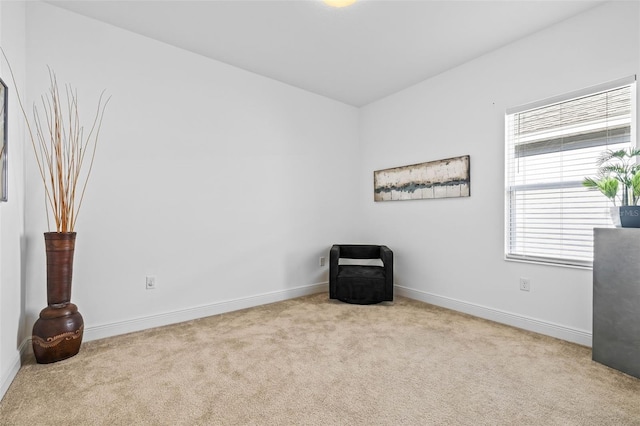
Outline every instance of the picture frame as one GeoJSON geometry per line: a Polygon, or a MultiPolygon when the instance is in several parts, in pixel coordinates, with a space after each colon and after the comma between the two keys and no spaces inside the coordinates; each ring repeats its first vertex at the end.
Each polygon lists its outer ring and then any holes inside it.
{"type": "Polygon", "coordinates": [[[374,201],[394,201],[426,199],[470,197],[470,155],[462,156],[392,168],[374,171],[374,201]]]}
{"type": "Polygon", "coordinates": [[[8,116],[7,112],[8,108],[8,87],[0,77],[0,157],[0,201],[4,202],[8,201],[8,140],[7,136],[8,124],[8,116]]]}

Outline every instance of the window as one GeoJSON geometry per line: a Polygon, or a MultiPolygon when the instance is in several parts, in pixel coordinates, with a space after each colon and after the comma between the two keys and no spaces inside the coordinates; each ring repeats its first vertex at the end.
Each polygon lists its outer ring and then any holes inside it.
{"type": "Polygon", "coordinates": [[[598,191],[589,190],[582,185],[583,178],[597,175],[597,159],[604,150],[629,148],[634,140],[635,94],[635,77],[570,95],[517,108],[507,111],[505,136],[506,142],[506,258],[512,259],[591,267],[593,258],[593,227],[613,227],[609,212],[612,203],[598,191]]]}

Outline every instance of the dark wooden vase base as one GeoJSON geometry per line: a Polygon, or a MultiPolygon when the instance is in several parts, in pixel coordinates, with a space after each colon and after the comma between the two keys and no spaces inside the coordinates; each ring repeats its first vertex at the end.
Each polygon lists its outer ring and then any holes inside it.
{"type": "Polygon", "coordinates": [[[84,326],[82,317],[78,310],[76,305],[71,303],[60,306],[48,306],[41,311],[39,318],[34,325],[32,336],[32,344],[35,357],[37,362],[43,364],[57,362],[71,357],[75,355],[79,352],[82,340],[84,326]]]}
{"type": "Polygon", "coordinates": [[[73,270],[73,260],[76,236],[75,232],[49,232],[44,234],[46,251],[47,267],[47,307],[43,309],[33,327],[32,340],[33,351],[37,362],[43,364],[56,362],[72,357],[79,352],[82,340],[84,326],[83,319],[76,305],[70,302],[73,270]]]}

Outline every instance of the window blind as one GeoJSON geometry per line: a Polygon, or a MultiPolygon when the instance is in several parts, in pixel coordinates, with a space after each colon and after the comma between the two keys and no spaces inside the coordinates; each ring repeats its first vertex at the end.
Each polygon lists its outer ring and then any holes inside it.
{"type": "Polygon", "coordinates": [[[593,227],[613,227],[609,209],[613,205],[602,193],[584,188],[582,182],[585,177],[597,177],[597,160],[604,150],[628,148],[632,144],[634,128],[635,78],[630,81],[618,82],[610,87],[577,96],[568,95],[565,99],[508,112],[505,119],[506,159],[506,237],[505,248],[506,258],[583,266],[591,266],[593,258],[593,227]]]}

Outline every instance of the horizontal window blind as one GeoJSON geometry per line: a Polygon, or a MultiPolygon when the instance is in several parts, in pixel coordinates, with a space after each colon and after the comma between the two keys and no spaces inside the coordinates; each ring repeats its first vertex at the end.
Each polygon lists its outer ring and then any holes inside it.
{"type": "Polygon", "coordinates": [[[529,109],[511,112],[506,115],[506,258],[584,266],[591,266],[593,258],[593,227],[613,227],[610,215],[611,202],[599,192],[582,187],[584,177],[597,177],[597,160],[605,149],[622,149],[631,146],[634,120],[635,82],[623,85],[529,109]]]}

